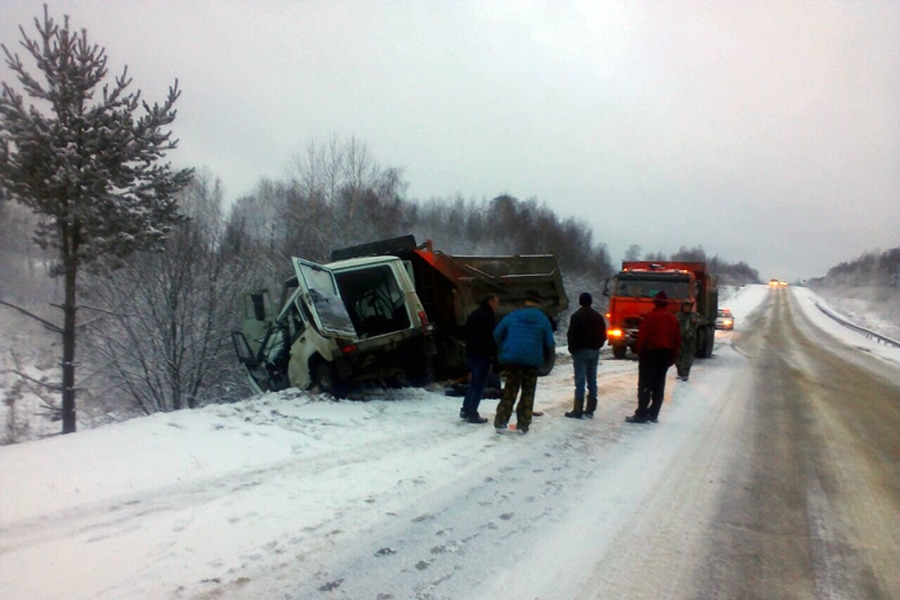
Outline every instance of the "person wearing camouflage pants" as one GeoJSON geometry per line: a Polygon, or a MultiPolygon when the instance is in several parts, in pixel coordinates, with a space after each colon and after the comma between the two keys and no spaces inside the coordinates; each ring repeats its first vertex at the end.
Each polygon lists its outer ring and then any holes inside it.
{"type": "Polygon", "coordinates": [[[521,389],[521,397],[516,407],[516,428],[522,432],[527,432],[532,421],[534,400],[537,380],[537,368],[518,365],[504,366],[505,383],[500,401],[497,406],[495,416],[495,427],[503,428],[499,424],[505,425],[510,419],[515,401],[521,389]]]}
{"type": "Polygon", "coordinates": [[[696,312],[692,310],[692,304],[688,301],[684,301],[681,306],[681,310],[676,314],[679,324],[682,342],[676,360],[677,377],[684,381],[688,381],[689,376],[693,361],[697,351],[698,333],[698,329],[701,319],[700,315],[696,312]]]}
{"type": "Polygon", "coordinates": [[[505,383],[500,401],[494,419],[494,427],[499,432],[506,431],[517,395],[521,394],[516,410],[517,418],[516,429],[523,434],[528,432],[531,422],[538,369],[542,366],[547,356],[552,356],[555,346],[551,324],[549,320],[540,308],[540,294],[534,290],[525,291],[524,306],[506,315],[494,329],[494,336],[498,349],[498,360],[505,373],[505,383]]]}

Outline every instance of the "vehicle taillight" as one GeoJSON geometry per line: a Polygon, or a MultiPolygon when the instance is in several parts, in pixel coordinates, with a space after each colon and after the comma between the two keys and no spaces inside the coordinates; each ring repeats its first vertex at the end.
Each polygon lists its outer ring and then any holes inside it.
{"type": "Polygon", "coordinates": [[[424,310],[420,310],[422,311],[418,311],[418,316],[420,320],[421,326],[423,330],[427,329],[429,322],[427,315],[424,310]]]}
{"type": "Polygon", "coordinates": [[[618,338],[623,336],[623,332],[621,329],[615,328],[607,331],[608,337],[614,337],[618,338]]]}
{"type": "Polygon", "coordinates": [[[340,349],[343,354],[348,354],[353,353],[358,351],[358,346],[345,340],[337,340],[340,349]]]}

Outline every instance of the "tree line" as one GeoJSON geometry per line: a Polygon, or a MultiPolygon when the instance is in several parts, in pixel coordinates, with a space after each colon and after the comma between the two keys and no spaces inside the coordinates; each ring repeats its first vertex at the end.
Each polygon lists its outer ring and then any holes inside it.
{"type": "Polygon", "coordinates": [[[900,247],[880,251],[876,250],[865,252],[856,259],[843,262],[829,269],[825,276],[809,280],[808,284],[835,287],[869,287],[900,288],[900,247]]]}
{"type": "MultiPolygon", "coordinates": [[[[615,272],[606,247],[581,218],[561,218],[545,203],[504,194],[485,200],[438,196],[422,202],[407,198],[401,169],[378,165],[363,142],[353,137],[308,144],[304,152],[290,158],[287,175],[281,180],[266,179],[226,208],[219,180],[212,173],[173,168],[160,160],[178,144],[170,131],[179,94],[176,81],[161,104],[149,104],[133,91],[126,69],[108,85],[105,50],[88,42],[86,31],[73,31],[67,18],[57,24],[45,8],[43,20],[36,19],[37,38],[23,34],[22,46],[44,79],[34,76],[19,55],[2,44],[6,62],[20,85],[4,82],[0,96],[0,247],[4,251],[0,309],[26,312],[62,337],[61,380],[37,380],[17,370],[63,424],[63,433],[76,430],[75,398],[95,411],[123,410],[147,414],[240,399],[247,394],[231,346],[230,333],[239,323],[242,292],[275,285],[291,275],[291,255],[325,263],[335,248],[411,233],[447,253],[484,254],[554,253],[567,281],[599,286],[615,272]],[[35,296],[57,305],[62,315],[35,314],[28,309],[35,296]],[[49,276],[63,282],[63,286],[44,290],[36,281],[49,276]]],[[[744,283],[759,280],[755,270],[705,256],[702,248],[682,249],[670,258],[708,260],[722,278],[744,283]]],[[[21,396],[21,384],[4,391],[7,404],[21,396]]]]}
{"type": "Polygon", "coordinates": [[[758,272],[743,261],[732,263],[715,255],[709,258],[702,246],[691,247],[681,246],[678,251],[670,254],[659,252],[651,252],[642,254],[640,245],[631,245],[626,251],[624,260],[705,262],[711,273],[718,278],[718,284],[724,286],[737,286],[761,283],[758,272]]]}

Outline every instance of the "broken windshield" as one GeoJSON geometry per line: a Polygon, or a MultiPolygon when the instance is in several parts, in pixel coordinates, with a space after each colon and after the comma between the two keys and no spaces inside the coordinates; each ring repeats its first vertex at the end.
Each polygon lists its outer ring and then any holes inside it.
{"type": "Polygon", "coordinates": [[[295,259],[298,273],[313,305],[314,310],[322,327],[333,332],[343,332],[356,336],[354,327],[337,287],[332,271],[314,263],[295,259]]]}

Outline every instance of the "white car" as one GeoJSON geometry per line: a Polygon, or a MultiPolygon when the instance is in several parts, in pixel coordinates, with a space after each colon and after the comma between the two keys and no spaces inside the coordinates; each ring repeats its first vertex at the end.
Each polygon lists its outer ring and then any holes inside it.
{"type": "Polygon", "coordinates": [[[734,317],[730,309],[724,308],[718,310],[716,321],[716,329],[725,330],[733,330],[734,322],[734,317]]]}

